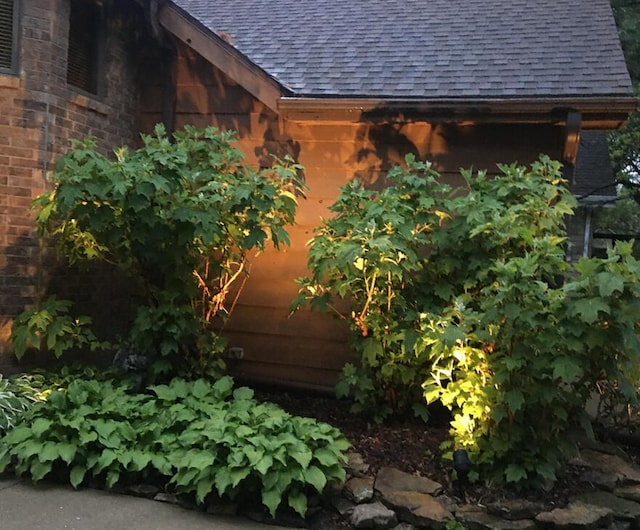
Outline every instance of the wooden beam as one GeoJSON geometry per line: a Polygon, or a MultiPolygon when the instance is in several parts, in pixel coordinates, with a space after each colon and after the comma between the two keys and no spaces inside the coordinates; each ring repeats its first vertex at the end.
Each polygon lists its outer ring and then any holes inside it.
{"type": "Polygon", "coordinates": [[[220,37],[205,28],[172,3],[166,3],[161,9],[158,15],[158,19],[164,28],[234,80],[271,110],[278,112],[278,102],[283,92],[281,85],[220,37]]]}
{"type": "Polygon", "coordinates": [[[580,131],[582,122],[582,118],[580,112],[570,111],[567,115],[564,136],[563,162],[574,165],[576,161],[580,138],[580,131]]]}

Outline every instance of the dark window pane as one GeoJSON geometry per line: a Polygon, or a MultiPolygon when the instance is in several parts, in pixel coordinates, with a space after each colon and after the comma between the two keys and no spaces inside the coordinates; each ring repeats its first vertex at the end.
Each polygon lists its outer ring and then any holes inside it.
{"type": "Polygon", "coordinates": [[[98,6],[86,0],[71,0],[68,52],[67,75],[67,83],[90,93],[98,93],[98,66],[100,29],[99,24],[99,10],[98,6]]]}

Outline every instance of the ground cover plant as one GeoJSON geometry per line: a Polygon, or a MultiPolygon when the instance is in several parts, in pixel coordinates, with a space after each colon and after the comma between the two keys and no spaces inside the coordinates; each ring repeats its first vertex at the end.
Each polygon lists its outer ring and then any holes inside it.
{"type": "MultiPolygon", "coordinates": [[[[218,334],[235,302],[227,299],[231,290],[237,291],[247,273],[250,255],[263,249],[269,243],[277,248],[289,243],[286,227],[293,223],[301,186],[298,179],[299,166],[291,160],[274,160],[273,167],[255,171],[246,164],[240,151],[233,147],[233,133],[207,128],[203,130],[187,127],[169,137],[162,126],[157,126],[154,135],[142,135],[142,147],[137,149],[119,148],[114,151],[115,159],[99,154],[93,140],[75,143],[73,148],[59,160],[51,179],[53,187],[34,201],[40,234],[55,238],[61,256],[71,264],[81,265],[97,260],[113,265],[131,281],[134,293],[132,303],[136,308],[133,324],[119,346],[133,355],[145,355],[151,360],[149,371],[154,376],[182,373],[220,375],[223,367],[220,356],[225,344],[218,334]]],[[[74,347],[104,347],[90,331],[91,321],[84,317],[70,316],[69,302],[53,298],[15,319],[12,335],[14,352],[20,357],[29,348],[46,349],[57,356],[74,347]]]]}
{"type": "Polygon", "coordinates": [[[149,394],[131,393],[128,383],[103,377],[95,379],[77,377],[64,390],[55,390],[27,412],[25,419],[0,440],[0,472],[11,467],[18,474],[28,474],[36,481],[49,476],[66,477],[75,488],[89,480],[100,482],[107,487],[139,481],[149,480],[172,491],[189,495],[199,504],[214,496],[229,498],[259,498],[272,516],[278,507],[286,504],[304,517],[309,492],[322,492],[328,482],[344,480],[344,451],[350,446],[337,429],[308,418],[291,416],[272,403],[258,403],[253,397],[253,391],[245,387],[234,388],[232,379],[224,376],[213,384],[201,379],[190,381],[175,379],[168,384],[149,387],[149,394]]]}
{"type": "Polygon", "coordinates": [[[463,171],[465,185],[462,193],[445,185],[431,165],[408,157],[405,165],[389,171],[390,186],[381,191],[367,189],[356,181],[345,186],[332,209],[334,216],[324,222],[310,243],[309,258],[310,277],[300,279],[301,290],[293,308],[310,301],[312,308],[333,308],[335,298],[349,298],[352,313],[342,316],[350,321],[354,346],[359,355],[359,364],[346,366],[337,392],[353,397],[358,411],[376,411],[379,419],[415,408],[421,413],[419,395],[423,394],[428,402],[439,401],[452,410],[453,447],[469,451],[476,472],[484,479],[524,486],[540,486],[554,480],[559,467],[571,448],[566,431],[576,424],[591,428],[583,406],[601,381],[614,382],[628,400],[635,400],[635,390],[627,379],[628,367],[637,363],[640,353],[637,324],[640,319],[640,267],[627,243],[617,246],[606,259],[585,259],[573,264],[565,262],[566,234],[563,221],[575,205],[562,177],[560,164],[543,157],[529,168],[512,165],[499,166],[500,174],[493,178],[482,172],[463,171]]]}

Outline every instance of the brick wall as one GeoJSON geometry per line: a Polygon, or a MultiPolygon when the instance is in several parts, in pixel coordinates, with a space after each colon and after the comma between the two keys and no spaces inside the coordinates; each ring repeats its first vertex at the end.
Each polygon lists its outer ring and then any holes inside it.
{"type": "MultiPolygon", "coordinates": [[[[151,44],[144,32],[145,23],[134,2],[113,2],[103,9],[106,22],[102,89],[99,97],[84,93],[67,85],[66,78],[70,0],[22,0],[21,5],[19,71],[14,75],[0,75],[0,354],[8,351],[7,339],[13,316],[35,301],[44,293],[53,276],[70,276],[65,269],[53,263],[48,256],[50,252],[35,236],[34,212],[30,208],[31,201],[47,187],[47,180],[57,157],[68,149],[71,139],[95,136],[102,151],[107,152],[114,146],[133,143],[137,137],[138,67],[144,60],[140,51],[151,44]]],[[[86,283],[86,292],[100,292],[86,283]]],[[[75,288],[83,288],[77,282],[75,288]]]]}

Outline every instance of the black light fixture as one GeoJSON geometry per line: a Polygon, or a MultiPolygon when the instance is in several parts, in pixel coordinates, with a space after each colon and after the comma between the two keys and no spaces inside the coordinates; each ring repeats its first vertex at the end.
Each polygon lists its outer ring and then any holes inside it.
{"type": "Polygon", "coordinates": [[[468,475],[471,470],[472,464],[466,451],[462,449],[453,451],[453,466],[456,473],[457,480],[461,482],[466,481],[468,475]]]}

